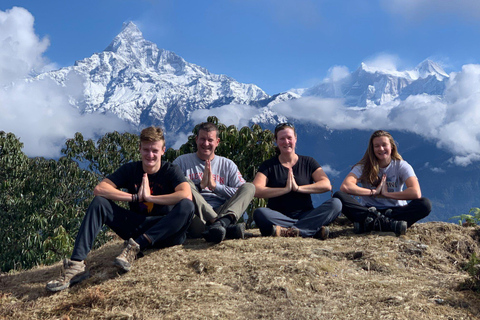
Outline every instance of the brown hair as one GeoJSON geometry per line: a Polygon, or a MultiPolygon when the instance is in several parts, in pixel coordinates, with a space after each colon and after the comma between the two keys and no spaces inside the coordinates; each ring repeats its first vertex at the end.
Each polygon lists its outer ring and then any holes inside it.
{"type": "Polygon", "coordinates": [[[392,136],[389,132],[382,130],[377,130],[370,137],[367,149],[363,157],[356,165],[362,165],[363,167],[362,174],[359,179],[363,183],[368,183],[373,186],[377,186],[380,182],[380,178],[378,177],[379,171],[379,164],[374,152],[373,143],[374,138],[381,137],[386,137],[389,139],[391,147],[391,158],[397,160],[401,160],[403,159],[398,152],[396,143],[392,136]]]}
{"type": "Polygon", "coordinates": [[[218,126],[211,122],[203,122],[199,124],[197,130],[197,137],[200,130],[205,130],[203,131],[210,132],[214,131],[216,132],[216,136],[217,138],[219,137],[218,132],[218,126]]]}
{"type": "MultiPolygon", "coordinates": [[[[290,123],[286,122],[287,123],[281,123],[276,126],[274,132],[274,137],[276,141],[278,132],[287,128],[289,128],[293,130],[295,138],[297,135],[294,125],[290,123]]],[[[278,155],[280,155],[280,150],[277,145],[275,148],[275,153],[278,155]]]]}
{"type": "Polygon", "coordinates": [[[141,131],[140,138],[140,142],[152,142],[163,141],[165,146],[165,141],[164,134],[163,130],[159,127],[156,127],[152,126],[146,128],[141,131]]]}

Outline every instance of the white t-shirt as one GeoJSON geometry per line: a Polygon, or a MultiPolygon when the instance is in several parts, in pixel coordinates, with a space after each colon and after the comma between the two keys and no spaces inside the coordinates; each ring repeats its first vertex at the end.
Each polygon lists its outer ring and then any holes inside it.
{"type": "MultiPolygon", "coordinates": [[[[392,160],[386,168],[380,168],[379,173],[379,179],[386,173],[386,178],[387,188],[389,192],[397,192],[402,191],[406,180],[411,177],[416,177],[415,173],[410,164],[403,160],[392,160]]],[[[369,196],[360,196],[359,199],[360,203],[364,206],[369,207],[373,206],[379,209],[383,209],[391,207],[402,206],[407,204],[407,200],[400,200],[390,199],[379,196],[375,197],[369,196]]],[[[350,171],[358,178],[360,178],[362,174],[363,166],[357,165],[350,171]]],[[[371,189],[374,187],[368,183],[367,184],[361,183],[362,187],[371,189]]]]}

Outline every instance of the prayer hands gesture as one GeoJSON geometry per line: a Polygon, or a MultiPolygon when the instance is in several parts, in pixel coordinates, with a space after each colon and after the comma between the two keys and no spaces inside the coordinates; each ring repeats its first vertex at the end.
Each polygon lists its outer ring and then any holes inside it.
{"type": "Polygon", "coordinates": [[[386,180],[386,175],[385,173],[382,177],[380,184],[374,189],[372,191],[371,196],[374,196],[385,195],[389,193],[388,190],[386,180]]]}
{"type": "Polygon", "coordinates": [[[148,174],[146,173],[145,172],[142,179],[142,183],[139,189],[138,194],[138,200],[139,202],[143,202],[144,201],[149,202],[148,199],[151,195],[151,192],[149,183],[148,174]]]}
{"type": "Polygon", "coordinates": [[[205,167],[202,179],[200,183],[200,187],[203,189],[208,187],[211,191],[214,191],[216,187],[216,183],[213,176],[211,169],[211,160],[206,160],[205,163],[205,167]]]}
{"type": "Polygon", "coordinates": [[[293,192],[297,192],[299,188],[298,184],[296,182],[293,172],[292,168],[289,168],[289,171],[287,179],[286,187],[288,192],[293,191],[293,192]]]}

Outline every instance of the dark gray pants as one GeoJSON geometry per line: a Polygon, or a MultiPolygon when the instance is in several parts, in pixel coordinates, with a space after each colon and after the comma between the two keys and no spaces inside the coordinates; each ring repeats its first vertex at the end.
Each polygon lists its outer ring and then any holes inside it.
{"type": "Polygon", "coordinates": [[[186,238],[186,233],[194,214],[194,206],[193,202],[187,199],[182,200],[171,208],[165,216],[148,216],[139,214],[123,208],[115,204],[114,202],[103,197],[97,196],[93,200],[88,208],[76,238],[75,244],[71,259],[80,261],[85,260],[94,243],[96,237],[104,225],[108,226],[124,240],[131,238],[135,240],[139,237],[144,234],[152,241],[152,246],[157,247],[164,247],[182,244],[186,238]]]}
{"type": "Polygon", "coordinates": [[[255,223],[259,228],[263,236],[271,236],[273,225],[278,225],[285,228],[294,227],[299,229],[301,237],[312,237],[319,231],[321,227],[329,224],[335,220],[341,213],[341,202],[337,199],[333,198],[324,202],[323,204],[316,208],[299,213],[291,217],[285,215],[277,211],[267,208],[259,208],[254,211],[254,219],[255,223]]]}

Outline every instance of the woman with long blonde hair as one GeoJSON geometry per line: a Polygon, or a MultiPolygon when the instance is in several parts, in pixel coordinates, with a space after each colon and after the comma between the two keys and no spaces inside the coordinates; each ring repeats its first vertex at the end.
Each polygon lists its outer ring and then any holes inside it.
{"type": "Polygon", "coordinates": [[[410,164],[404,160],[398,152],[396,143],[389,132],[382,130],[377,130],[371,135],[366,152],[361,160],[354,166],[341,185],[340,190],[333,195],[342,201],[342,211],[354,224],[354,233],[360,233],[372,231],[393,231],[398,235],[405,234],[407,228],[430,213],[431,209],[430,199],[422,198],[419,183],[414,171],[410,164]],[[358,201],[351,196],[358,196],[358,201]]]}

